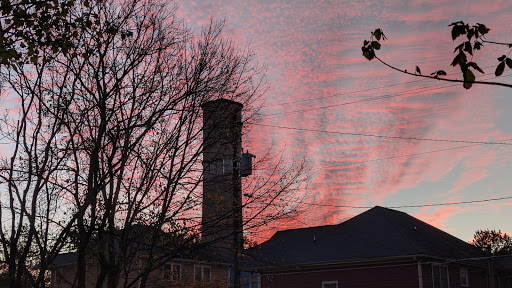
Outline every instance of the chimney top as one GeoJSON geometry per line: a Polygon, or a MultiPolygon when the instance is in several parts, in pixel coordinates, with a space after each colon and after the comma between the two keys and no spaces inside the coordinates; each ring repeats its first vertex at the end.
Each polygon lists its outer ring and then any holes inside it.
{"type": "Polygon", "coordinates": [[[223,105],[227,105],[232,104],[230,105],[235,105],[239,106],[240,110],[243,106],[243,104],[232,100],[221,98],[218,99],[206,102],[201,105],[201,108],[206,109],[211,107],[212,106],[223,105]]]}

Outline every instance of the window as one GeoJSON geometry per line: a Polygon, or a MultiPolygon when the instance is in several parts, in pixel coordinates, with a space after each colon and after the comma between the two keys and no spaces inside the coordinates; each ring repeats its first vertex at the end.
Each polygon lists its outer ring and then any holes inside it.
{"type": "Polygon", "coordinates": [[[179,280],[181,280],[181,264],[171,263],[169,263],[164,265],[164,269],[163,278],[166,279],[174,281],[179,280]]]}
{"type": "MultiPolygon", "coordinates": [[[[261,278],[259,273],[243,271],[240,273],[241,287],[252,288],[260,288],[261,286],[261,278]]],[[[233,268],[232,267],[229,271],[230,287],[233,286],[234,282],[233,268]]]]}
{"type": "Polygon", "coordinates": [[[250,282],[251,286],[249,287],[254,288],[260,288],[261,282],[261,278],[259,273],[253,273],[252,275],[251,273],[251,278],[250,282]]]}
{"type": "Polygon", "coordinates": [[[448,266],[434,265],[432,265],[433,284],[433,288],[449,288],[448,266]]]}
{"type": "Polygon", "coordinates": [[[209,282],[211,279],[211,268],[208,266],[200,266],[196,265],[195,267],[194,265],[194,273],[195,277],[194,278],[196,282],[209,282]]]}
{"type": "Polygon", "coordinates": [[[229,174],[233,173],[233,160],[231,159],[223,159],[223,174],[229,174]]]}
{"type": "Polygon", "coordinates": [[[322,284],[322,288],[338,288],[338,281],[323,281],[322,284]]]}
{"type": "Polygon", "coordinates": [[[468,268],[466,267],[460,267],[460,282],[461,286],[469,286],[469,277],[468,268]]]}
{"type": "Polygon", "coordinates": [[[54,282],[56,287],[60,287],[63,283],[64,282],[62,272],[61,273],[60,269],[56,269],[52,272],[53,282],[54,282]]]}

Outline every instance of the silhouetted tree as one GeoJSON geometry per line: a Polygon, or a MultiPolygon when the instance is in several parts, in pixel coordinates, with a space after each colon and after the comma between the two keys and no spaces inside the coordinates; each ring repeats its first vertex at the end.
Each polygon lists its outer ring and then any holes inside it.
{"type": "Polygon", "coordinates": [[[64,0],[60,1],[40,0],[3,0],[0,6],[0,65],[7,65],[20,64],[26,62],[34,62],[46,59],[38,56],[43,54],[43,50],[49,50],[55,53],[61,52],[66,53],[72,48],[74,38],[78,37],[79,28],[83,25],[89,25],[89,22],[96,20],[95,14],[88,13],[83,13],[77,18],[73,10],[80,8],[83,12],[90,6],[89,1],[84,1],[64,0]]]}
{"type": "MultiPolygon", "coordinates": [[[[69,13],[87,24],[75,26],[79,30],[63,54],[45,48],[32,53],[33,60],[26,62],[13,62],[2,68],[1,76],[9,92],[7,111],[0,121],[0,136],[9,143],[0,160],[0,219],[0,245],[7,268],[11,287],[21,287],[23,278],[34,287],[43,287],[48,268],[60,252],[77,251],[78,255],[74,287],[85,287],[86,280],[100,287],[145,287],[149,274],[184,251],[203,247],[209,244],[199,242],[199,224],[197,217],[201,205],[202,159],[203,141],[201,104],[221,97],[243,103],[247,118],[258,109],[255,103],[265,90],[263,67],[254,64],[251,51],[237,49],[231,41],[222,35],[223,24],[212,21],[197,38],[176,15],[176,7],[173,2],[154,0],[104,0],[77,4],[69,13]],[[87,257],[93,257],[99,264],[98,279],[86,279],[87,257]],[[134,255],[141,251],[145,254],[144,261],[134,255]],[[136,264],[137,270],[128,270],[136,264]]],[[[271,167],[265,180],[254,185],[244,202],[252,210],[245,227],[257,226],[291,214],[300,202],[293,195],[302,183],[304,166],[301,161],[287,166],[268,157],[267,167],[271,167]]],[[[49,38],[50,45],[57,40],[49,38]]]]}
{"type": "MultiPolygon", "coordinates": [[[[376,55],[376,50],[380,50],[382,46],[380,41],[383,41],[387,39],[383,31],[379,28],[372,32],[370,40],[364,40],[362,48],[363,56],[370,61],[376,59],[385,65],[395,70],[409,75],[451,82],[456,82],[463,83],[464,89],[470,89],[474,83],[480,84],[495,85],[512,88],[512,84],[498,82],[482,81],[477,81],[473,70],[483,73],[485,72],[478,66],[476,62],[471,61],[475,52],[481,50],[485,44],[504,46],[508,48],[512,48],[512,43],[505,43],[486,40],[485,35],[491,30],[483,24],[478,23],[471,26],[460,21],[449,24],[452,26],[451,36],[454,41],[459,37],[464,35],[468,39],[464,39],[463,42],[456,46],[454,52],[456,55],[450,65],[454,67],[459,66],[463,76],[463,80],[442,78],[448,74],[443,70],[438,70],[433,72],[428,75],[422,75],[420,68],[417,65],[414,72],[409,72],[405,69],[398,68],[384,61],[376,55]]],[[[501,76],[507,66],[512,70],[512,59],[508,57],[511,51],[497,58],[499,63],[495,71],[495,76],[501,76]]]]}
{"type": "Polygon", "coordinates": [[[493,255],[502,255],[512,253],[512,238],[507,234],[500,231],[485,229],[487,230],[477,230],[474,235],[474,239],[470,243],[484,251],[489,252],[493,255]]]}

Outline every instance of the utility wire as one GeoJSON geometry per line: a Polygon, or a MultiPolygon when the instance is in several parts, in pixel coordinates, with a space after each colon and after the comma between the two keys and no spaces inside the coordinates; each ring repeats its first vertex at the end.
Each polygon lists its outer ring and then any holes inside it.
{"type": "MultiPolygon", "coordinates": [[[[448,148],[421,152],[414,153],[408,154],[398,155],[380,158],[375,159],[371,159],[363,162],[372,162],[385,160],[399,158],[413,156],[428,154],[442,152],[460,149],[478,146],[484,145],[482,144],[470,144],[472,145],[467,145],[448,148]]],[[[512,138],[508,138],[510,139],[506,139],[498,141],[498,142],[511,141],[512,139],[512,138]]]]}
{"type": "MultiPolygon", "coordinates": [[[[383,206],[381,207],[393,209],[408,208],[421,208],[428,207],[445,206],[449,206],[467,204],[481,203],[497,201],[504,200],[512,199],[512,196],[505,197],[491,198],[486,199],[466,201],[450,202],[439,203],[429,204],[407,205],[393,206],[383,206]]],[[[375,206],[364,206],[344,205],[328,204],[324,204],[308,202],[302,202],[302,204],[314,206],[327,207],[341,208],[364,209],[370,209],[375,206]]]]}
{"type": "MultiPolygon", "coordinates": [[[[366,98],[358,100],[336,104],[329,105],[318,107],[305,109],[283,112],[267,114],[263,114],[260,116],[269,117],[273,117],[282,115],[286,115],[295,114],[313,111],[326,109],[343,106],[360,103],[374,101],[384,99],[392,98],[409,94],[421,92],[427,92],[445,88],[455,87],[460,85],[459,83],[453,84],[448,84],[442,83],[440,84],[432,85],[420,88],[417,88],[397,93],[389,94],[373,97],[366,98]],[[424,88],[434,87],[429,89],[424,88]]],[[[500,76],[501,78],[508,77],[512,76],[512,73],[504,76],[500,76]]],[[[488,79],[483,79],[485,80],[497,78],[498,77],[488,77],[488,79]]]]}
{"type": "MultiPolygon", "coordinates": [[[[366,92],[375,90],[384,89],[396,86],[415,83],[428,81],[430,79],[424,78],[416,80],[408,81],[400,83],[386,85],[365,89],[346,92],[344,93],[337,93],[330,95],[311,98],[301,99],[293,101],[280,102],[266,105],[266,107],[280,106],[285,105],[312,101],[317,100],[337,97],[341,96],[345,96],[362,92],[366,92]]],[[[499,65],[492,65],[481,68],[484,69],[495,68],[499,65]]],[[[459,75],[457,73],[450,73],[445,76],[459,75]]],[[[423,88],[433,87],[438,85],[430,85],[423,88]]],[[[491,78],[497,78],[496,76],[491,78]]]]}
{"type": "MultiPolygon", "coordinates": [[[[481,146],[484,144],[473,144],[469,145],[459,146],[449,148],[433,150],[421,152],[406,154],[397,155],[386,157],[379,158],[360,161],[354,162],[354,164],[366,163],[377,162],[385,160],[400,158],[414,156],[443,152],[461,149],[479,146],[481,146]]],[[[321,170],[337,168],[340,166],[338,165],[325,165],[316,168],[312,168],[312,170],[321,170]]],[[[501,140],[498,142],[508,141],[512,141],[512,137],[508,139],[501,140]]],[[[252,169],[255,170],[260,170],[258,169],[252,169]]],[[[341,156],[345,155],[347,154],[341,154],[343,155],[341,156]]]]}
{"type": "Polygon", "coordinates": [[[456,140],[450,139],[421,138],[417,137],[391,136],[372,134],[358,133],[346,132],[334,131],[315,129],[302,128],[281,126],[276,125],[260,124],[254,124],[254,125],[281,129],[290,130],[300,131],[313,132],[333,134],[346,135],[355,136],[372,137],[377,138],[396,139],[408,140],[423,141],[440,142],[459,143],[476,144],[487,145],[512,145],[512,143],[501,142],[483,141],[456,140]]]}
{"type": "MultiPolygon", "coordinates": [[[[388,88],[391,87],[420,82],[430,80],[426,78],[421,78],[417,80],[408,81],[400,83],[385,85],[366,89],[351,91],[343,93],[336,93],[331,95],[315,97],[313,98],[301,99],[293,101],[280,102],[266,105],[266,107],[280,106],[285,105],[298,103],[302,102],[306,102],[323,99],[332,98],[340,96],[346,96],[352,94],[388,88]]],[[[499,65],[489,65],[491,66],[482,67],[482,69],[495,68],[499,65]]],[[[457,73],[448,73],[446,76],[458,75],[458,71],[457,73]]],[[[447,61],[451,61],[452,57],[446,59],[447,61]]],[[[432,87],[432,85],[424,87],[425,88],[432,87]]],[[[491,78],[497,78],[496,76],[491,78]]],[[[410,65],[415,65],[414,63],[410,65]]]]}

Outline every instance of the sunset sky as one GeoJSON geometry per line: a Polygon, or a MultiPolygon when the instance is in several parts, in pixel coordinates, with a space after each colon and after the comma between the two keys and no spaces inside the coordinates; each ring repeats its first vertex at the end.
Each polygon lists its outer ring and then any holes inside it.
{"type": "MultiPolygon", "coordinates": [[[[425,75],[442,68],[452,77],[461,78],[460,71],[449,66],[454,55],[453,50],[462,40],[451,41],[449,23],[461,20],[471,24],[484,23],[491,29],[487,40],[512,42],[512,1],[323,1],[301,0],[181,0],[179,14],[197,31],[212,18],[226,20],[225,31],[242,48],[249,46],[256,55],[257,62],[267,66],[267,80],[271,86],[266,95],[266,106],[261,112],[261,122],[251,130],[245,141],[255,155],[275,143],[279,149],[285,149],[288,159],[305,156],[312,172],[308,203],[314,203],[299,220],[281,228],[313,226],[338,223],[368,209],[341,207],[345,205],[369,207],[377,205],[391,207],[512,197],[512,145],[474,144],[469,142],[512,141],[512,89],[493,86],[474,86],[468,91],[458,84],[418,78],[395,72],[376,61],[368,62],[361,54],[361,44],[375,28],[382,28],[388,38],[378,55],[390,64],[412,71],[417,64],[425,75]]],[[[512,233],[512,199],[473,204],[411,208],[397,208],[465,240],[470,240],[476,229],[498,229],[512,233]]],[[[472,58],[486,73],[476,75],[478,80],[488,80],[512,83],[512,71],[507,68],[500,78],[494,80],[494,70],[498,63],[497,57],[509,53],[509,48],[487,45],[472,58]]]]}

